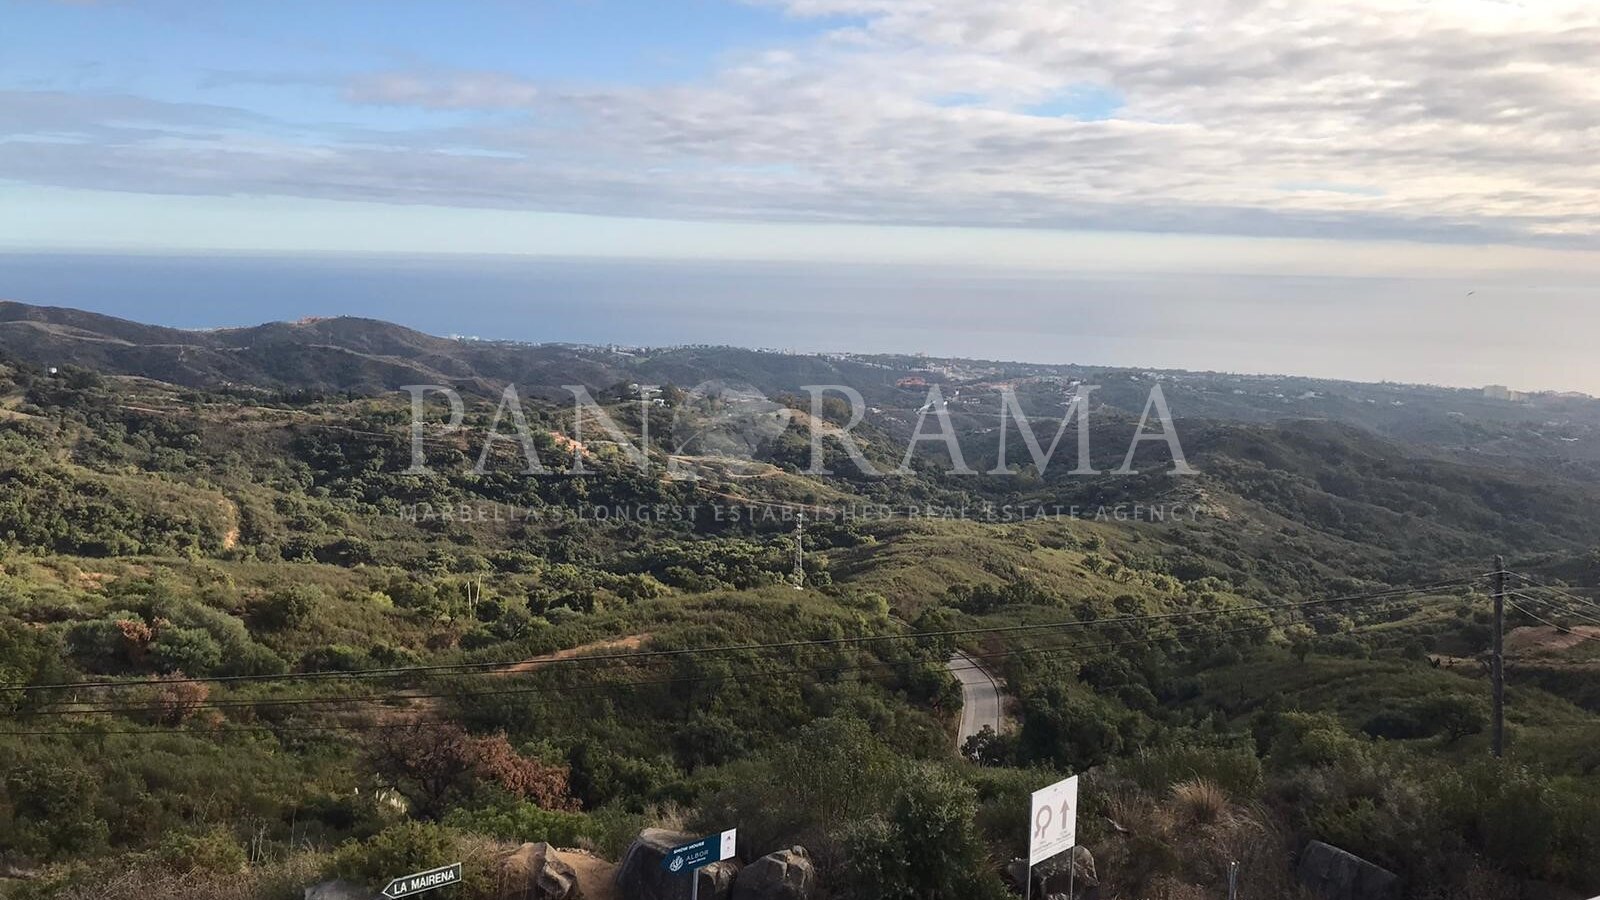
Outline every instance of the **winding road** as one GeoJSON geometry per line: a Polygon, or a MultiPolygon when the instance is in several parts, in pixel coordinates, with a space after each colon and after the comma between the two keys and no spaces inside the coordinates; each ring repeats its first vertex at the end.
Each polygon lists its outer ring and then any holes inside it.
{"type": "Polygon", "coordinates": [[[975,660],[963,653],[957,651],[947,663],[949,669],[962,684],[963,707],[956,742],[958,751],[968,738],[979,733],[986,725],[999,734],[1002,727],[1002,695],[995,678],[975,660]]]}

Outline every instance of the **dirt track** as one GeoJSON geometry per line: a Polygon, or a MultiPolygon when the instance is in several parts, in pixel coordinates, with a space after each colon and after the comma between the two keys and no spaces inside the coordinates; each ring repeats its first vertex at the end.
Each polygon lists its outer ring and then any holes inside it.
{"type": "Polygon", "coordinates": [[[535,671],[553,662],[575,658],[589,653],[611,651],[630,651],[637,650],[651,638],[651,634],[640,634],[621,638],[596,642],[520,661],[502,668],[491,670],[491,674],[500,675],[513,675],[535,671]]]}

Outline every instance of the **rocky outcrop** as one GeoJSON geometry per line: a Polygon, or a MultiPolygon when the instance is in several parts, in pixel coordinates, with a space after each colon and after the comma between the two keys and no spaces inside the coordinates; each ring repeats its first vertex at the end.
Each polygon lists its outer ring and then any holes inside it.
{"type": "Polygon", "coordinates": [[[559,860],[548,843],[528,843],[496,858],[496,870],[497,900],[581,900],[582,895],[576,874],[570,866],[559,860]]]}
{"type": "Polygon", "coordinates": [[[735,880],[730,900],[809,900],[816,888],[816,875],[814,865],[803,847],[796,846],[790,849],[769,854],[741,870],[735,880]]]}
{"type": "Polygon", "coordinates": [[[379,894],[360,886],[344,881],[332,880],[305,887],[303,891],[303,900],[378,900],[379,894]]]}
{"type": "MultiPolygon", "coordinates": [[[[629,900],[690,900],[692,886],[690,876],[666,872],[661,864],[672,849],[694,841],[697,836],[660,829],[643,830],[628,848],[617,874],[616,881],[623,897],[629,900]]],[[[737,862],[730,860],[704,867],[694,876],[699,879],[699,897],[703,900],[730,900],[733,885],[740,868],[737,862]]]]}
{"type": "MultiPolygon", "coordinates": [[[[1032,869],[1033,893],[1035,897],[1048,898],[1056,895],[1069,896],[1069,885],[1076,894],[1075,900],[1098,900],[1099,886],[1094,857],[1086,847],[1075,847],[1070,856],[1066,853],[1041,863],[1032,869]]],[[[1029,869],[1026,860],[1018,859],[1011,862],[1006,868],[1005,874],[1018,891],[1023,891],[1029,869]]]]}
{"type": "Polygon", "coordinates": [[[1312,841],[1301,855],[1297,875],[1302,884],[1326,900],[1393,900],[1399,896],[1399,881],[1398,876],[1350,853],[1319,841],[1312,841]]]}

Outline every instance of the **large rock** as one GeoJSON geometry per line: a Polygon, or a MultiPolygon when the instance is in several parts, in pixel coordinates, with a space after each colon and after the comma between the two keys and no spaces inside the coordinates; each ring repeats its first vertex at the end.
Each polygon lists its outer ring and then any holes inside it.
{"type": "Polygon", "coordinates": [[[558,859],[549,844],[540,842],[524,844],[496,859],[497,900],[581,900],[582,895],[575,872],[570,866],[558,859]]]}
{"type": "Polygon", "coordinates": [[[769,854],[741,870],[734,882],[731,900],[809,900],[816,887],[815,867],[803,847],[796,846],[790,849],[769,854]]]}
{"type": "Polygon", "coordinates": [[[1319,841],[1312,841],[1301,855],[1297,874],[1301,883],[1320,896],[1329,900],[1393,900],[1399,895],[1399,881],[1398,876],[1350,853],[1319,841]]]}
{"type": "MultiPolygon", "coordinates": [[[[1077,900],[1096,900],[1099,896],[1099,886],[1094,857],[1087,847],[1078,846],[1072,850],[1070,858],[1066,853],[1041,863],[1032,869],[1033,892],[1034,897],[1069,896],[1069,886],[1075,890],[1077,900]]],[[[1014,886],[1021,892],[1025,886],[1028,870],[1027,860],[1016,859],[1006,867],[1006,875],[1014,886]]]]}
{"type": "MultiPolygon", "coordinates": [[[[690,876],[666,872],[661,864],[672,849],[694,841],[699,836],[652,828],[643,830],[630,846],[617,872],[616,881],[624,900],[690,900],[692,885],[690,876]]],[[[702,869],[695,875],[699,880],[699,897],[703,900],[729,900],[734,881],[740,868],[737,862],[730,860],[713,864],[702,869]]]]}
{"type": "Polygon", "coordinates": [[[306,887],[303,892],[303,900],[378,900],[379,895],[372,891],[357,885],[344,881],[334,880],[324,882],[306,887]]]}

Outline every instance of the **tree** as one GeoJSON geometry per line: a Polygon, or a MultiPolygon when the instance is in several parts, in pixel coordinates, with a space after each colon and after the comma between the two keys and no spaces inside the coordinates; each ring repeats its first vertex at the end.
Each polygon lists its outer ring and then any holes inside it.
{"type": "Polygon", "coordinates": [[[1414,711],[1418,720],[1429,734],[1443,734],[1452,743],[1467,735],[1480,733],[1487,727],[1488,721],[1487,711],[1481,699],[1459,695],[1448,695],[1428,698],[1415,704],[1414,711]]]}
{"type": "Polygon", "coordinates": [[[197,628],[182,628],[169,626],[161,629],[151,648],[150,656],[157,669],[166,674],[185,672],[191,675],[202,675],[210,672],[221,664],[223,656],[221,647],[208,632],[197,628]]]}
{"type": "Polygon", "coordinates": [[[1079,771],[1102,763],[1123,749],[1122,723],[1130,715],[1098,695],[1072,692],[1057,684],[1048,684],[1023,694],[1023,726],[1018,742],[1018,750],[1023,762],[1047,763],[1068,770],[1079,771]]]}
{"type": "Polygon", "coordinates": [[[569,793],[568,770],[519,755],[502,733],[487,737],[475,737],[456,725],[420,725],[413,729],[397,729],[370,750],[367,758],[375,775],[386,785],[400,791],[411,803],[416,815],[435,820],[484,787],[492,786],[547,809],[565,810],[576,807],[569,793]]]}
{"type": "Polygon", "coordinates": [[[155,720],[161,724],[172,726],[181,725],[193,718],[210,695],[210,688],[206,683],[186,679],[181,671],[165,677],[154,688],[153,712],[155,720]]]}
{"type": "Polygon", "coordinates": [[[852,827],[847,838],[849,878],[853,896],[866,900],[973,900],[1005,896],[1002,887],[986,862],[986,849],[975,827],[976,795],[973,789],[936,764],[926,763],[909,767],[902,774],[902,783],[887,816],[874,817],[852,827]]]}
{"type": "Polygon", "coordinates": [[[1011,736],[997,734],[992,726],[985,725],[980,732],[969,737],[961,747],[962,756],[977,764],[989,766],[999,766],[1011,764],[1016,757],[1016,740],[1011,736]]]}
{"type": "Polygon", "coordinates": [[[1314,630],[1304,624],[1296,624],[1285,629],[1285,637],[1290,641],[1290,648],[1297,661],[1303,665],[1313,648],[1314,630]]]}
{"type": "Polygon", "coordinates": [[[315,586],[295,584],[275,589],[255,605],[254,611],[257,622],[264,627],[276,629],[292,629],[301,627],[309,620],[324,599],[324,593],[315,586]]]}

